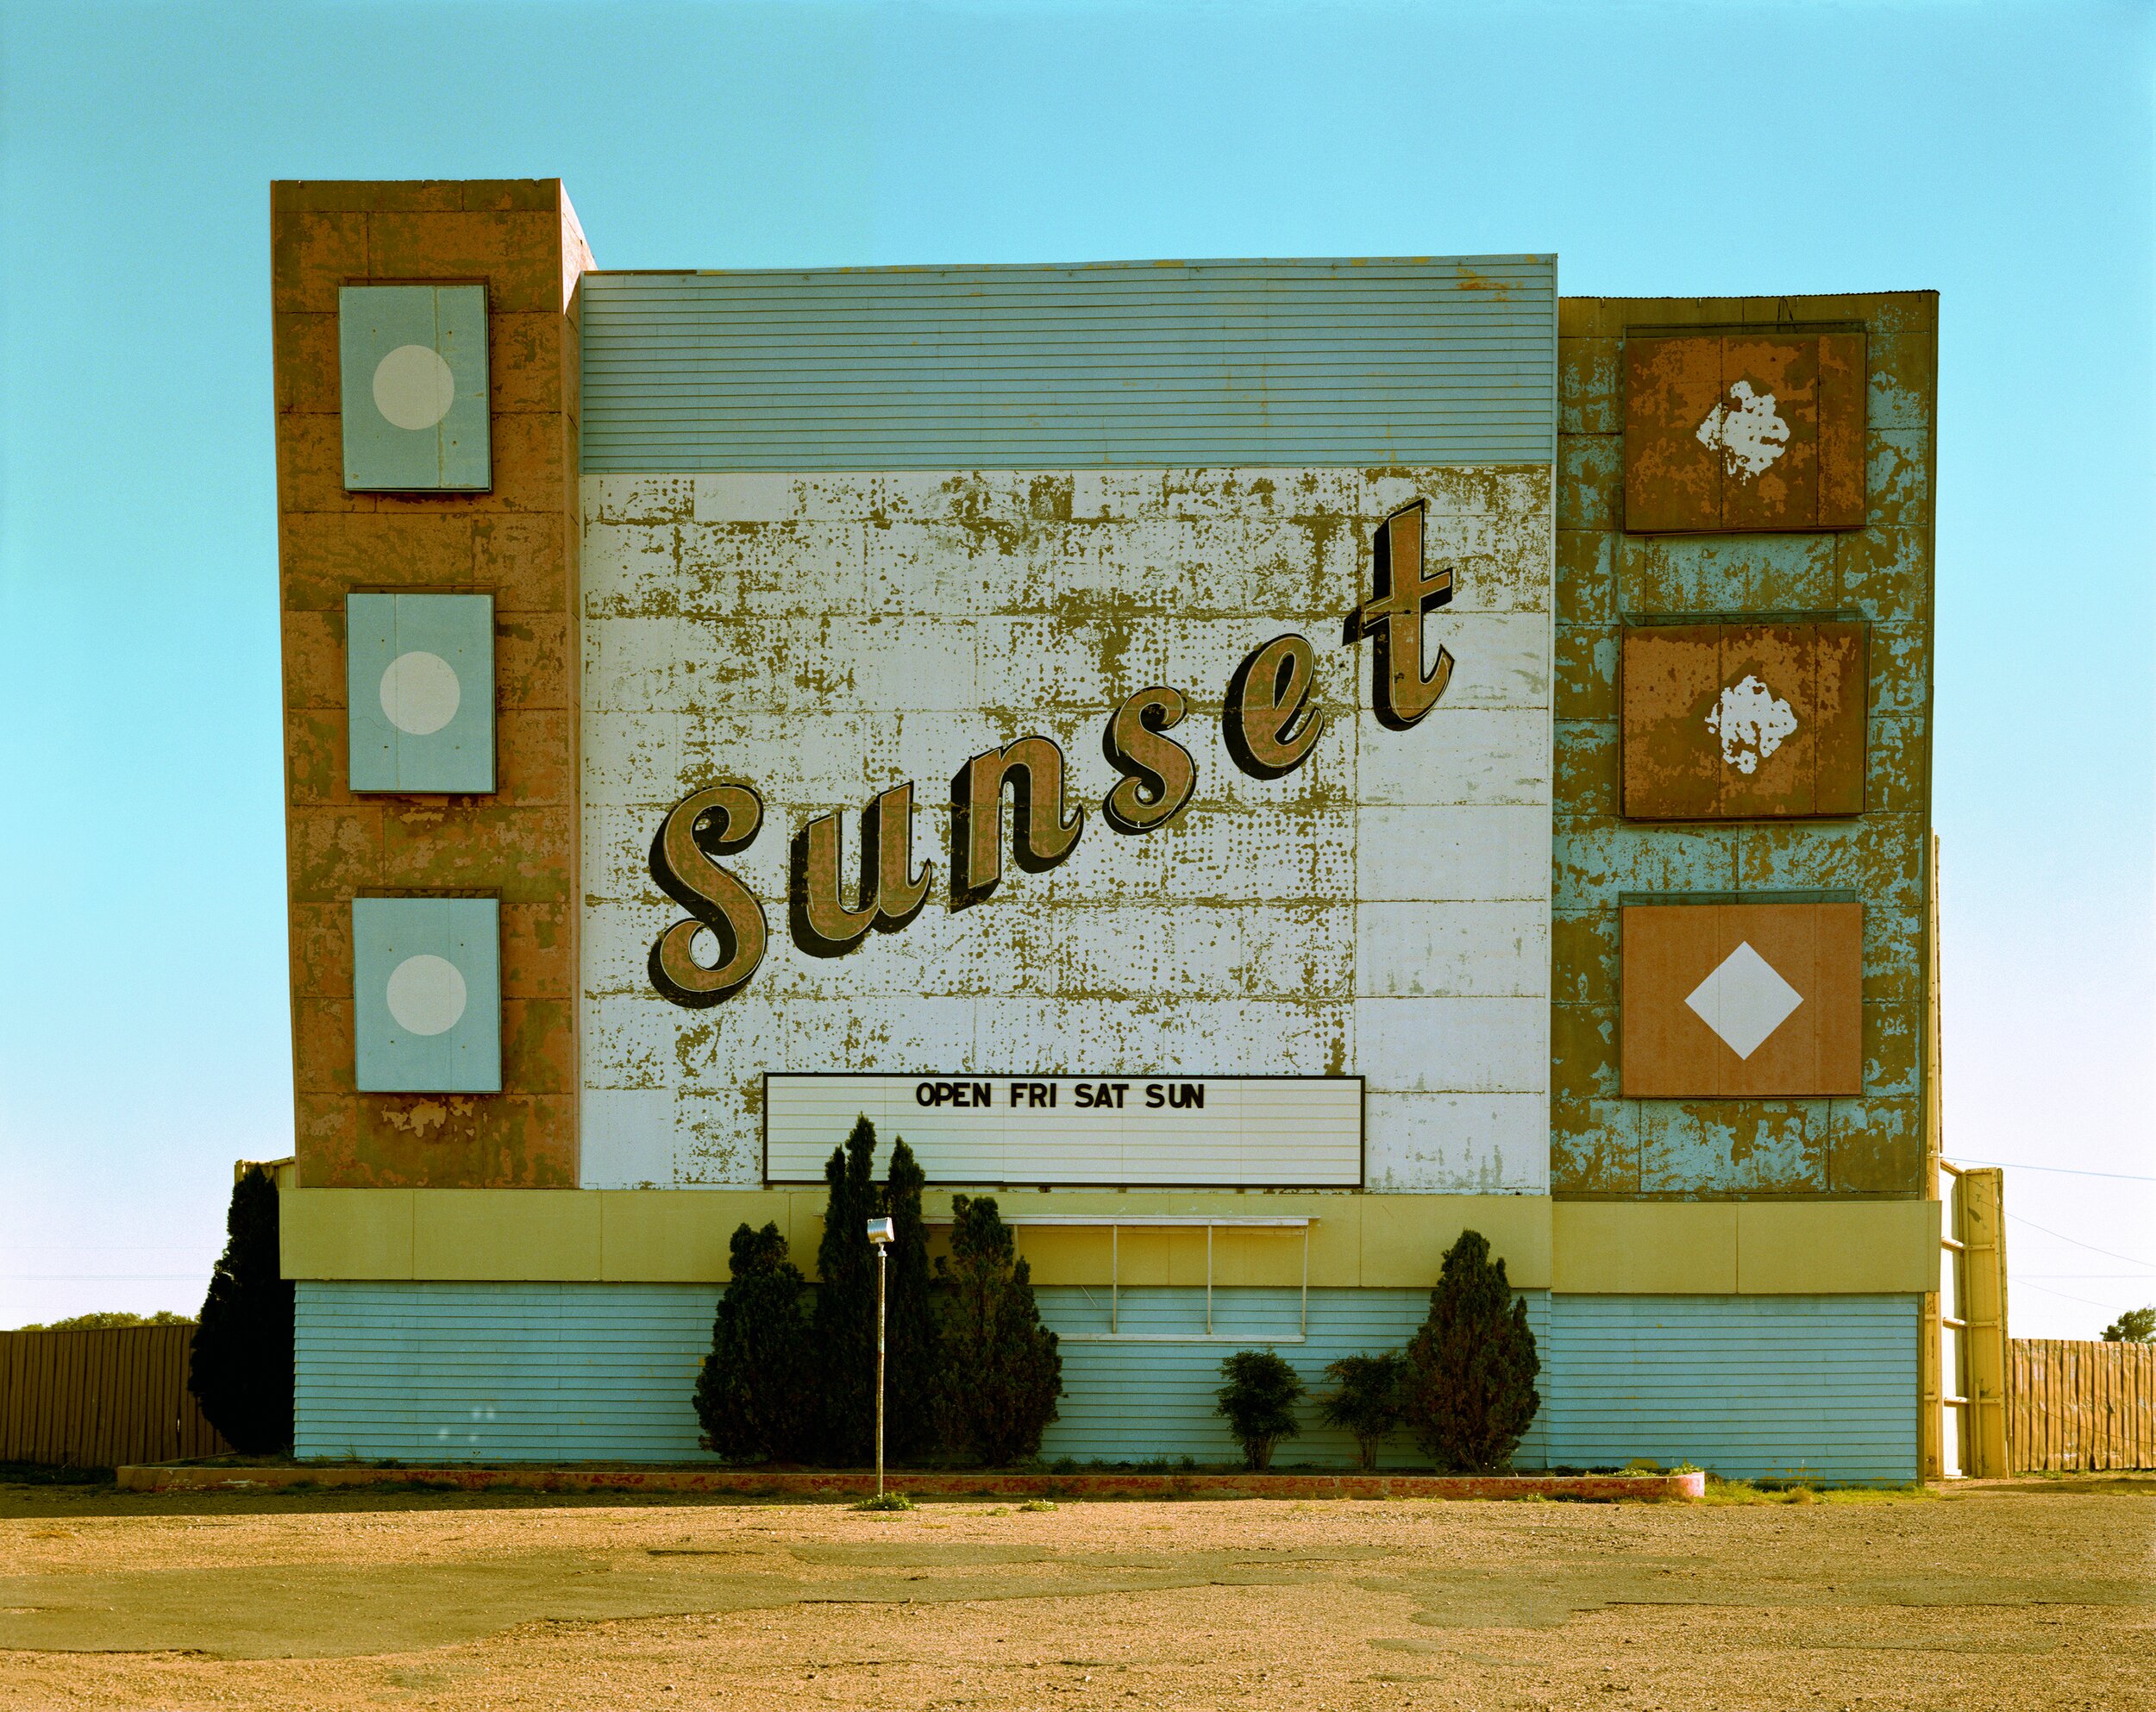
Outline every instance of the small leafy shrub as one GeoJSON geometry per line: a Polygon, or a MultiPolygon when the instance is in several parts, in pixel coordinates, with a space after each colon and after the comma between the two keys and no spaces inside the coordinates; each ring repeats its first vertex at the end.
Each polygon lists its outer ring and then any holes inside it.
{"type": "Polygon", "coordinates": [[[714,1314],[711,1351],[699,1375],[693,1402],[709,1445],[730,1462],[804,1461],[814,1452],[817,1422],[804,1300],[805,1279],[787,1257],[787,1242],[774,1223],[757,1231],[743,1222],[730,1239],[731,1277],[714,1314]]]}
{"type": "Polygon", "coordinates": [[[1513,1298],[1502,1259],[1492,1260],[1487,1239],[1470,1229],[1446,1251],[1426,1320],[1408,1346],[1407,1374],[1401,1394],[1407,1421],[1419,1445],[1438,1466],[1480,1473],[1506,1464],[1539,1410],[1540,1399],[1534,1383],[1540,1366],[1524,1301],[1513,1298]]]}
{"type": "Polygon", "coordinates": [[[937,1260],[936,1277],[943,1290],[941,1323],[942,1419],[946,1441],[972,1459],[991,1467],[1037,1458],[1046,1427],[1057,1417],[1056,1400],[1062,1391],[1057,1337],[1041,1325],[1027,1262],[1016,1255],[1014,1240],[993,1197],[954,1195],[950,1256],[937,1260]]]}
{"type": "Polygon", "coordinates": [[[1348,1432],[1357,1441],[1360,1466],[1366,1471],[1376,1468],[1378,1444],[1399,1427],[1402,1419],[1401,1390],[1407,1367],[1405,1358],[1398,1351],[1385,1351],[1379,1354],[1350,1356],[1329,1364],[1325,1371],[1338,1389],[1319,1398],[1319,1415],[1326,1425],[1348,1432]]]}
{"type": "Polygon", "coordinates": [[[1275,1444],[1300,1432],[1293,1408],[1306,1392],[1301,1381],[1284,1358],[1270,1350],[1248,1350],[1234,1352],[1224,1359],[1219,1370],[1225,1383],[1217,1392],[1217,1412],[1225,1418],[1231,1434],[1243,1448],[1249,1469],[1260,1471],[1269,1467],[1275,1444]]]}
{"type": "Polygon", "coordinates": [[[280,1276],[279,1192],[268,1171],[255,1164],[236,1182],[228,1212],[228,1245],[216,1264],[191,1345],[187,1385],[206,1417],[237,1451],[252,1456],[287,1451],[292,1443],[295,1286],[280,1276]]]}
{"type": "Polygon", "coordinates": [[[1025,1513],[1046,1513],[1057,1511],[1058,1506],[1053,1500],[1044,1498],[1035,1498],[1025,1501],[1015,1508],[1025,1513]]]}
{"type": "Polygon", "coordinates": [[[2110,1342],[2147,1343],[2156,1342],[2156,1306],[2147,1306],[2124,1312],[2101,1333],[2102,1340],[2110,1342]]]}
{"type": "Polygon", "coordinates": [[[865,1512],[899,1512],[913,1510],[916,1507],[906,1494],[897,1491],[887,1491],[863,1499],[849,1506],[852,1510],[865,1512]]]}

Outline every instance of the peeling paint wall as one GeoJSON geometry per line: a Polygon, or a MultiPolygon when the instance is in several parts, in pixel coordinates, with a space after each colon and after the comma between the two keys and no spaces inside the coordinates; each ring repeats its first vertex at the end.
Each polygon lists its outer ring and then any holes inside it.
{"type": "Polygon", "coordinates": [[[765,1069],[1187,1074],[1360,1073],[1369,1079],[1365,1180],[1372,1188],[1541,1192],[1547,1188],[1552,480],[1546,467],[586,476],[584,516],[582,1181],[586,1187],[749,1183],[761,1180],[761,1077],[765,1069]],[[679,1009],[652,989],[645,965],[654,938],[682,912],[653,885],[646,856],[665,812],[692,787],[730,777],[754,783],[768,803],[764,829],[729,865],[764,902],[772,946],[752,983],[711,1010],[679,1009]],[[807,956],[786,935],[787,841],[810,815],[842,809],[849,869],[868,798],[908,779],[915,783],[915,859],[936,861],[938,888],[917,920],[834,960],[807,956]],[[1048,873],[1009,872],[993,897],[960,912],[948,909],[948,781],[969,756],[1036,731],[1058,742],[1087,820],[1074,855],[1048,873]],[[1426,618],[1427,651],[1446,645],[1457,663],[1443,702],[1411,731],[1386,731],[1366,712],[1369,649],[1342,644],[1343,618],[1369,591],[1370,540],[1387,512],[1420,496],[1431,502],[1429,555],[1456,563],[1454,601],[1426,618]],[[1312,641],[1326,731],[1301,769],[1264,782],[1237,772],[1220,737],[1220,700],[1235,667],[1258,644],[1289,630],[1312,641]],[[1118,778],[1101,755],[1101,730],[1121,699],[1155,683],[1182,691],[1192,712],[1171,734],[1196,756],[1196,796],[1167,828],[1123,837],[1100,818],[1100,800],[1118,778]]]}
{"type": "Polygon", "coordinates": [[[1777,299],[1565,299],[1560,310],[1551,1190],[1560,1195],[1923,1195],[1923,1086],[1927,918],[1936,314],[1934,293],[1777,299]],[[1628,617],[1830,612],[1869,620],[1870,682],[1864,812],[1836,820],[1645,825],[1620,818],[1619,643],[1628,617]],[[1831,1100],[1625,1101],[1619,1096],[1618,909],[1626,894],[1762,893],[1846,896],[1864,905],[1862,1097],[1831,1100]],[[1626,330],[1783,330],[1807,325],[1865,328],[1867,365],[1864,526],[1836,532],[1664,535],[1625,531],[1623,352],[1626,330]]]}
{"type": "Polygon", "coordinates": [[[499,182],[298,182],[273,186],[271,220],[296,1152],[299,1181],[311,1187],[572,1187],[576,1182],[576,457],[580,368],[575,284],[592,258],[558,179],[499,182]],[[338,304],[340,286],[364,280],[487,282],[492,488],[481,493],[353,492],[343,487],[338,304]],[[498,788],[483,795],[354,793],[351,787],[347,718],[346,599],[353,591],[488,594],[493,598],[498,788]],[[352,900],[358,896],[492,897],[500,900],[503,1093],[486,1096],[363,1093],[355,1088],[352,900]]]}

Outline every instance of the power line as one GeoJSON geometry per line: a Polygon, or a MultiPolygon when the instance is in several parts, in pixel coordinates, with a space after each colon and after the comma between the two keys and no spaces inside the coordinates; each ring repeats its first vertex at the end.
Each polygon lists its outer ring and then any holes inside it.
{"type": "Polygon", "coordinates": [[[2109,1180],[2143,1182],[2156,1182],[2156,1176],[2114,1173],[2016,1162],[2007,1162],[1971,1158],[1948,1162],[2096,1177],[2109,1180]]]}
{"type": "Polygon", "coordinates": [[[2156,1264],[2139,1257],[2134,1257],[2102,1248],[2041,1226],[2018,1214],[2009,1212],[2005,1216],[2042,1233],[2110,1257],[2122,1260],[2140,1266],[2151,1266],[2156,1264]]]}
{"type": "Polygon", "coordinates": [[[2108,1313],[2118,1312],[2115,1304],[2095,1301],[2089,1299],[2050,1289],[2044,1285],[2028,1283],[2024,1287],[2096,1308],[2108,1313]]]}

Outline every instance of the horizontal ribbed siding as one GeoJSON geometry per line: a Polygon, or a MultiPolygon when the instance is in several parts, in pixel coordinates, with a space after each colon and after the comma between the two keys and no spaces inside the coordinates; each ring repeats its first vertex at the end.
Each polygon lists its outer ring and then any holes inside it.
{"type": "MultiPolygon", "coordinates": [[[[690,1400],[698,1363],[708,1350],[717,1289],[699,1285],[300,1282],[298,1287],[297,1454],[304,1458],[462,1461],[705,1460],[690,1400]]],[[[1042,1455],[1090,1461],[1189,1457],[1204,1463],[1240,1458],[1213,1408],[1225,1344],[1063,1344],[1065,1394],[1042,1455]]],[[[1427,1311],[1426,1291],[1323,1289],[1310,1292],[1309,1342],[1276,1345],[1314,1392],[1324,1385],[1324,1365],[1341,1356],[1403,1346],[1427,1311]]],[[[1259,1345],[1297,1330],[1299,1291],[1241,1288],[1213,1292],[1213,1327],[1259,1345]]],[[[1194,1333],[1205,1330],[1205,1291],[1147,1288],[1122,1291],[1119,1320],[1125,1332],[1194,1333]]],[[[1060,1333],[1106,1330],[1106,1292],[1057,1287],[1037,1292],[1044,1322],[1060,1333]]],[[[1305,1409],[1306,1434],[1282,1449],[1280,1461],[1352,1465],[1352,1440],[1318,1427],[1313,1408],[1305,1409]]],[[[1547,1294],[1526,1293],[1539,1342],[1546,1328],[1547,1294]]],[[[1539,1422],[1518,1460],[1539,1466],[1543,1428],[1539,1422]]],[[[1384,1458],[1394,1465],[1416,1459],[1403,1440],[1384,1458]]]]}
{"type": "MultiPolygon", "coordinates": [[[[298,1289],[298,1453],[303,1457],[467,1461],[705,1461],[690,1401],[698,1362],[707,1350],[718,1288],[700,1285],[300,1282],[298,1289]]],[[[1589,1297],[1525,1292],[1543,1361],[1541,1414],[1515,1459],[1520,1466],[1612,1466],[1636,1457],[1695,1463],[1734,1477],[1804,1475],[1835,1482],[1904,1482],[1916,1477],[1916,1297],[1589,1297]]],[[[1238,1454],[1213,1406],[1225,1343],[1063,1343],[1065,1394],[1042,1454],[1096,1462],[1188,1457],[1201,1463],[1232,1461],[1238,1454]]],[[[1404,1345],[1427,1311],[1423,1290],[1312,1290],[1307,1343],[1275,1345],[1315,1392],[1332,1359],[1404,1345]]],[[[1213,1292],[1213,1329],[1260,1345],[1294,1334],[1299,1293],[1292,1289],[1224,1289],[1213,1292]]],[[[1120,1293],[1120,1330],[1190,1335],[1205,1330],[1204,1291],[1144,1288],[1120,1293]]],[[[1106,1330],[1106,1291],[1056,1286],[1037,1292],[1045,1321],[1063,1333],[1106,1330]]],[[[1307,1405],[1304,1435],[1281,1448],[1279,1461],[1345,1466],[1354,1459],[1351,1441],[1321,1429],[1307,1405]]],[[[1389,1466],[1417,1460],[1404,1439],[1387,1447],[1389,1466]]]]}
{"type": "MultiPolygon", "coordinates": [[[[1213,1330],[1249,1339],[1245,1345],[1063,1342],[1064,1395],[1043,1444],[1042,1457],[1091,1462],[1188,1457],[1200,1464],[1239,1463],[1242,1455],[1214,1408],[1221,1360],[1236,1347],[1271,1346],[1294,1367],[1313,1395],[1298,1410],[1304,1433],[1276,1447],[1274,1464],[1352,1467],[1357,1459],[1353,1439],[1318,1421],[1314,1395],[1332,1387],[1323,1370],[1333,1359],[1404,1347],[1428,1313],[1429,1292],[1420,1289],[1312,1289],[1307,1343],[1266,1343],[1294,1334],[1299,1323],[1297,1289],[1242,1288],[1213,1291],[1213,1330]]],[[[1189,1334],[1205,1330],[1204,1291],[1148,1288],[1122,1290],[1116,1316],[1121,1332],[1189,1334]]],[[[1056,1287],[1037,1290],[1044,1321],[1060,1333],[1106,1331],[1109,1301],[1106,1289],[1056,1287]]],[[[1522,1291],[1539,1347],[1545,1348],[1544,1408],[1514,1457],[1515,1466],[1536,1468],[1546,1464],[1548,1294],[1522,1291]]],[[[1427,1465],[1404,1433],[1381,1447],[1380,1466],[1427,1465]]]]}
{"type": "Polygon", "coordinates": [[[1551,463],[1555,453],[1556,267],[1553,256],[1359,260],[1307,260],[718,273],[587,273],[583,283],[582,467],[588,473],[1284,464],[1551,463]]]}
{"type": "Polygon", "coordinates": [[[717,1286],[299,1282],[297,1293],[296,1451],[300,1457],[461,1461],[712,1460],[698,1447],[698,1427],[690,1401],[699,1359],[708,1351],[717,1286]]]}
{"type": "Polygon", "coordinates": [[[1836,1483],[1903,1483],[1916,1479],[1918,1298],[1912,1296],[1777,1296],[1707,1297],[1555,1295],[1545,1364],[1558,1374],[1548,1451],[1555,1466],[1599,1466],[1645,1456],[1667,1464],[1687,1460],[1730,1477],[1808,1477],[1836,1483]]]}

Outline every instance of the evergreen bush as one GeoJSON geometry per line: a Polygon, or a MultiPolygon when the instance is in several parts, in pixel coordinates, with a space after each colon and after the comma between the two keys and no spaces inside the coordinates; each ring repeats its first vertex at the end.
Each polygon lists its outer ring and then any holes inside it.
{"type": "Polygon", "coordinates": [[[730,1462],[805,1461],[814,1453],[817,1420],[808,1355],[804,1276],[788,1258],[787,1240],[774,1223],[756,1231],[744,1221],[730,1239],[731,1278],[718,1304],[713,1324],[711,1350],[699,1375],[693,1402],[710,1447],[730,1462]]]}
{"type": "Polygon", "coordinates": [[[1016,1256],[1014,1241],[993,1197],[954,1196],[950,1256],[937,1259],[936,1276],[940,1286],[940,1409],[946,1441],[956,1450],[987,1466],[1003,1466],[1037,1456],[1045,1427],[1056,1418],[1056,1399],[1062,1391],[1057,1338],[1041,1326],[1027,1262],[1016,1256]]]}
{"type": "Polygon", "coordinates": [[[280,1276],[279,1192],[268,1171],[255,1164],[236,1182],[228,1211],[228,1242],[211,1277],[191,1346],[187,1386],[210,1423],[242,1454],[272,1454],[291,1449],[293,1429],[294,1285],[280,1276]]]}
{"type": "Polygon", "coordinates": [[[872,1169],[876,1140],[873,1124],[859,1117],[844,1145],[835,1150],[826,1164],[827,1204],[818,1256],[818,1281],[813,1314],[816,1383],[818,1408],[818,1458],[830,1466],[854,1467],[868,1464],[873,1455],[875,1368],[875,1267],[874,1248],[866,1237],[867,1220],[882,1215],[872,1169]]]}
{"type": "Polygon", "coordinates": [[[1299,1434],[1300,1428],[1294,1414],[1294,1404],[1303,1396],[1306,1388],[1289,1364],[1271,1350],[1245,1350],[1231,1354],[1223,1360],[1219,1370],[1225,1383],[1217,1392],[1217,1411],[1225,1418],[1232,1435],[1243,1448],[1248,1466],[1257,1471],[1268,1468],[1276,1442],[1299,1434]]]}
{"type": "Polygon", "coordinates": [[[1320,1398],[1320,1416],[1328,1426],[1348,1432],[1357,1442],[1360,1466],[1366,1471],[1376,1468],[1378,1444],[1399,1427],[1402,1420],[1401,1393],[1407,1366],[1404,1356],[1395,1350],[1377,1354],[1349,1356],[1329,1364],[1325,1371],[1338,1389],[1320,1398]]]}
{"type": "Polygon", "coordinates": [[[1540,1403],[1534,1383],[1540,1366],[1524,1301],[1513,1298],[1502,1259],[1492,1260],[1488,1241],[1470,1229],[1445,1252],[1426,1321],[1408,1346],[1402,1402],[1407,1421],[1419,1446],[1440,1467],[1480,1472],[1504,1466],[1531,1424],[1540,1403]]]}
{"type": "Polygon", "coordinates": [[[931,1269],[921,1203],[925,1176],[903,1137],[894,1140],[888,1167],[883,1210],[893,1220],[893,1236],[887,1254],[887,1452],[895,1461],[919,1461],[931,1456],[937,1447],[936,1410],[939,1350],[931,1289],[931,1269]]]}
{"type": "Polygon", "coordinates": [[[2156,1340],[2156,1305],[2124,1311],[2120,1317],[2105,1327],[2101,1335],[2102,1340],[2110,1342],[2148,1343],[2156,1340]]]}

